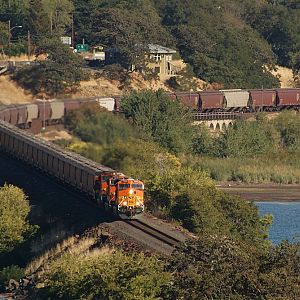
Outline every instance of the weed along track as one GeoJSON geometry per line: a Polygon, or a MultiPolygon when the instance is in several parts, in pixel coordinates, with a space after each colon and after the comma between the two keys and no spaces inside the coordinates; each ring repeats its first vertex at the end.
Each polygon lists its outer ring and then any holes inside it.
{"type": "Polygon", "coordinates": [[[152,226],[141,221],[137,219],[132,219],[134,220],[124,220],[124,222],[125,222],[131,226],[154,238],[160,241],[165,244],[170,245],[168,246],[174,247],[178,246],[182,241],[172,236],[157,229],[152,226]]]}

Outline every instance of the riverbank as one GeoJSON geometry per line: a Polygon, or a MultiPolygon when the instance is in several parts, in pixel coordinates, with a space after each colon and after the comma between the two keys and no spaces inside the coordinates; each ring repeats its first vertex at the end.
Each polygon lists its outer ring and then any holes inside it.
{"type": "Polygon", "coordinates": [[[274,185],[270,184],[268,185],[227,185],[229,186],[221,185],[217,185],[218,189],[225,191],[231,194],[239,195],[244,198],[250,201],[295,201],[300,202],[300,185],[274,185]]]}

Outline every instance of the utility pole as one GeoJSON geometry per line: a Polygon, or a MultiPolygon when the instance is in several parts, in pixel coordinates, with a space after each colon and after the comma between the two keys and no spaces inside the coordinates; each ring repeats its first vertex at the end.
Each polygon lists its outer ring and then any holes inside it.
{"type": "MultiPolygon", "coordinates": [[[[8,23],[8,47],[10,50],[10,39],[11,25],[11,21],[9,18],[8,23]]],[[[10,12],[11,4],[11,0],[9,0],[8,4],[9,12],[10,14],[11,10],[10,12]]]]}
{"type": "Polygon", "coordinates": [[[30,32],[28,29],[28,37],[27,35],[28,39],[28,49],[27,47],[28,53],[28,60],[30,60],[31,50],[31,43],[30,36],[30,32]]]}
{"type": "Polygon", "coordinates": [[[44,96],[43,99],[43,125],[42,130],[44,131],[46,129],[45,122],[45,110],[46,106],[45,108],[46,100],[44,96]]]}
{"type": "Polygon", "coordinates": [[[53,21],[52,12],[50,15],[50,34],[52,37],[53,31],[53,21]]]}
{"type": "Polygon", "coordinates": [[[11,37],[10,33],[11,35],[11,22],[9,19],[8,24],[8,48],[10,48],[10,43],[11,37]]]}
{"type": "Polygon", "coordinates": [[[75,46],[74,41],[74,13],[72,13],[72,32],[71,36],[72,34],[71,39],[72,46],[74,49],[74,44],[75,46]]]}

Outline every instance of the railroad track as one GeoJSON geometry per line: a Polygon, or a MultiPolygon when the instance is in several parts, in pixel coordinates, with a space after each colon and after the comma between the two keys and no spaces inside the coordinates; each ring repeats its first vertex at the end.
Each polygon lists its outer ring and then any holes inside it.
{"type": "Polygon", "coordinates": [[[181,242],[183,242],[178,239],[155,228],[150,225],[143,222],[137,219],[132,219],[134,220],[124,220],[126,223],[135,228],[152,237],[162,242],[163,243],[175,248],[177,245],[178,247],[181,242]]]}

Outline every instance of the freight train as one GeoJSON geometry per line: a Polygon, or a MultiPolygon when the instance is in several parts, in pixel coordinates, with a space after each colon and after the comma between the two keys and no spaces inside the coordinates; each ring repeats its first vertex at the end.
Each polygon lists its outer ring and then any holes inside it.
{"type": "MultiPolygon", "coordinates": [[[[166,93],[170,98],[172,100],[177,100],[188,107],[193,111],[206,113],[213,112],[248,112],[250,113],[260,111],[278,111],[284,109],[300,109],[300,88],[288,88],[286,89],[256,89],[244,90],[240,89],[222,90],[207,90],[196,92],[184,92],[166,93]]],[[[114,108],[115,111],[122,111],[121,107],[122,99],[120,96],[115,96],[110,99],[115,101],[114,108]]]]}
{"type": "MultiPolygon", "coordinates": [[[[40,113],[38,104],[34,109],[33,103],[27,105],[4,107],[0,107],[0,150],[5,151],[28,164],[41,170],[56,178],[65,184],[72,186],[92,199],[98,206],[102,207],[107,211],[111,211],[115,214],[123,218],[134,218],[140,215],[144,212],[144,185],[142,181],[127,177],[123,174],[74,153],[62,149],[52,143],[43,140],[12,125],[18,125],[27,126],[26,122],[32,122],[32,116],[39,116],[40,113]]],[[[52,103],[52,109],[48,115],[44,109],[42,118],[48,122],[57,122],[58,117],[63,118],[53,108],[59,107],[62,112],[62,104],[52,103]]],[[[72,104],[68,103],[66,107],[72,104]]]]}
{"type": "MultiPolygon", "coordinates": [[[[300,89],[273,89],[257,90],[221,90],[193,92],[187,92],[167,93],[171,100],[178,100],[195,112],[202,112],[206,113],[215,112],[246,112],[269,111],[278,111],[284,109],[300,109],[300,89]]],[[[120,112],[122,111],[121,107],[122,99],[119,95],[111,97],[96,97],[77,99],[38,101],[35,103],[13,106],[0,106],[0,120],[3,120],[22,129],[30,128],[33,133],[39,133],[44,126],[63,123],[64,117],[68,112],[81,106],[87,103],[94,102],[105,108],[109,111],[120,112]]]]}
{"type": "Polygon", "coordinates": [[[0,119],[9,123],[22,129],[31,129],[30,131],[34,133],[39,133],[43,127],[50,125],[59,124],[63,123],[65,115],[72,110],[76,109],[85,104],[93,102],[96,103],[110,111],[115,111],[115,107],[116,99],[111,97],[110,98],[104,97],[92,97],[90,98],[69,99],[61,100],[38,100],[33,103],[17,105],[0,106],[0,119]]]}
{"type": "MultiPolygon", "coordinates": [[[[71,185],[90,196],[98,205],[103,207],[107,210],[111,210],[116,214],[127,217],[132,217],[142,214],[144,210],[144,185],[142,181],[132,179],[114,170],[98,164],[79,155],[61,149],[51,143],[42,140],[21,129],[29,129],[34,133],[39,133],[43,126],[63,123],[66,114],[70,111],[77,108],[86,103],[95,102],[111,111],[117,112],[121,111],[121,96],[114,97],[96,97],[79,99],[40,101],[33,103],[20,105],[0,106],[0,149],[10,153],[27,163],[43,170],[67,184],[71,185]]],[[[201,112],[215,112],[238,111],[248,112],[281,110],[287,108],[300,109],[300,89],[270,89],[268,90],[231,90],[167,93],[171,100],[177,99],[194,111],[201,112]]]]}
{"type": "Polygon", "coordinates": [[[235,111],[246,112],[269,111],[276,111],[284,109],[300,109],[300,89],[292,88],[294,89],[261,89],[243,90],[239,89],[229,90],[220,90],[193,92],[169,93],[170,98],[177,99],[194,111],[201,112],[230,112],[235,111]]]}

